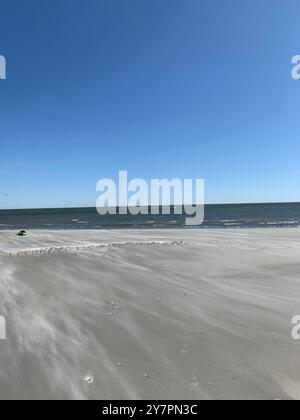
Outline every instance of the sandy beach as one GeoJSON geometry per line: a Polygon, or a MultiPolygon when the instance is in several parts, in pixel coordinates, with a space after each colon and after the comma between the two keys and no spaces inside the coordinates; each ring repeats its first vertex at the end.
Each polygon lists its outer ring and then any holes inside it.
{"type": "Polygon", "coordinates": [[[7,340],[0,340],[0,399],[300,399],[300,342],[291,338],[291,318],[300,313],[300,250],[299,229],[224,230],[199,230],[116,230],[32,231],[28,238],[19,238],[11,231],[0,231],[0,315],[5,316],[7,324],[7,340]]]}

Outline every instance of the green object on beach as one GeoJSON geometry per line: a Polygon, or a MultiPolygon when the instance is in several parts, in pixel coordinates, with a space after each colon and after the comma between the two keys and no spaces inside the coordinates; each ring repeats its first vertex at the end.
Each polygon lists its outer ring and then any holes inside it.
{"type": "Polygon", "coordinates": [[[24,237],[28,236],[28,232],[26,230],[22,230],[16,234],[20,237],[24,237]]]}

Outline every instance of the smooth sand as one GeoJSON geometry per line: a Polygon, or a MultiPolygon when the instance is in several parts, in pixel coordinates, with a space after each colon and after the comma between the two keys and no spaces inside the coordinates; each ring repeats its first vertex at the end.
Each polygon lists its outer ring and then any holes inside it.
{"type": "Polygon", "coordinates": [[[17,238],[14,232],[0,232],[0,314],[7,318],[7,340],[0,342],[0,399],[300,399],[300,341],[294,341],[291,336],[291,318],[300,312],[300,230],[296,229],[255,230],[55,231],[32,231],[29,238],[17,238]]]}

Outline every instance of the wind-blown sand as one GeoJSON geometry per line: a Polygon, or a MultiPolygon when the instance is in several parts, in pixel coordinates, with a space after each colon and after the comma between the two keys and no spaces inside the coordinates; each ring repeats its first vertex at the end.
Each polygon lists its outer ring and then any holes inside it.
{"type": "Polygon", "coordinates": [[[300,313],[300,229],[265,230],[217,230],[73,231],[32,231],[29,238],[17,238],[14,232],[0,232],[0,314],[7,319],[7,340],[0,342],[0,399],[300,399],[300,341],[294,341],[291,336],[291,318],[300,313]]]}

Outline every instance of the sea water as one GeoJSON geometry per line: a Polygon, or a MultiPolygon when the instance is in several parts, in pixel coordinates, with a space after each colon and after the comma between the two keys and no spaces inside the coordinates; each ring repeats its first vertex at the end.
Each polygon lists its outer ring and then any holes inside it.
{"type": "MultiPolygon", "coordinates": [[[[0,210],[0,230],[13,229],[35,229],[120,229],[124,228],[128,229],[133,228],[149,229],[158,228],[189,228],[185,226],[185,215],[176,215],[173,210],[170,215],[133,215],[129,214],[125,215],[112,215],[108,214],[100,217],[95,208],[63,208],[61,209],[50,209],[0,210]]],[[[209,205],[205,206],[205,222],[198,228],[250,228],[267,227],[271,228],[292,227],[296,227],[300,226],[300,203],[273,203],[271,204],[241,204],[209,205]]]]}

